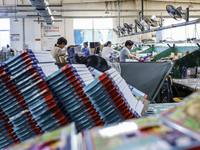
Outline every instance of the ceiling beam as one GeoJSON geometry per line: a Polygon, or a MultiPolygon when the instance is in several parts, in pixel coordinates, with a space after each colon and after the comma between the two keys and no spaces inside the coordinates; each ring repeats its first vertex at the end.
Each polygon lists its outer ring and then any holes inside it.
{"type": "MultiPolygon", "coordinates": [[[[62,5],[58,4],[60,5],[47,5],[47,7],[62,7],[62,5]]],[[[17,5],[17,7],[32,7],[32,5],[17,5]]]]}
{"type": "Polygon", "coordinates": [[[200,4],[200,1],[198,0],[189,0],[191,1],[187,0],[177,0],[179,1],[171,0],[149,0],[149,2],[159,2],[172,3],[182,3],[195,4],[200,4]]]}
{"type": "MultiPolygon", "coordinates": [[[[63,17],[59,16],[54,16],[54,18],[60,19],[64,18],[62,19],[68,18],[72,19],[81,18],[79,19],[83,18],[87,18],[85,19],[90,18],[103,18],[101,19],[106,18],[118,18],[118,16],[107,16],[103,17],[103,15],[101,16],[61,16],[63,17]]],[[[124,15],[119,17],[126,18],[134,18],[132,19],[140,17],[142,16],[139,15],[124,15]]],[[[18,14],[17,18],[37,18],[39,17],[35,15],[31,16],[23,15],[19,16],[18,14]]],[[[15,16],[0,16],[0,18],[15,18],[15,16]]],[[[190,18],[199,18],[199,15],[191,15],[190,18]]],[[[163,15],[164,20],[166,18],[172,18],[168,15],[163,15]]],[[[151,17],[151,15],[147,15],[146,17],[151,17]]]]}
{"type": "MultiPolygon", "coordinates": [[[[0,5],[0,8],[15,7],[16,7],[16,5],[0,5]]],[[[47,7],[62,7],[64,5],[56,4],[54,5],[47,5],[47,7]]],[[[17,5],[18,8],[19,7],[32,7],[32,5],[17,5]]]]}
{"type": "MultiPolygon", "coordinates": [[[[87,10],[85,9],[66,9],[60,10],[56,9],[52,9],[53,12],[105,12],[105,9],[94,9],[96,10],[92,9],[87,10]]],[[[167,13],[165,9],[144,9],[145,12],[165,12],[167,13]]],[[[16,12],[35,12],[35,10],[33,9],[28,9],[30,10],[24,9],[17,9],[16,12]]],[[[141,10],[132,9],[124,10],[124,9],[119,11],[124,12],[140,12],[141,10]]],[[[1,9],[0,7],[0,11],[3,12],[7,13],[15,11],[12,9],[1,9]]],[[[191,14],[193,12],[199,12],[200,10],[200,9],[196,9],[194,10],[190,10],[191,14]]],[[[116,12],[119,10],[115,9],[113,10],[107,10],[110,12],[116,12]]]]}
{"type": "MultiPolygon", "coordinates": [[[[72,11],[73,13],[73,11],[80,12],[78,11],[83,12],[87,12],[94,11],[94,12],[98,11],[103,12],[101,11],[105,12],[105,9],[87,9],[89,10],[85,9],[61,9],[63,10],[52,9],[52,11],[63,12],[68,12],[72,11]]],[[[145,12],[166,12],[166,9],[144,9],[145,12]]],[[[120,12],[139,12],[142,10],[138,9],[130,9],[124,10],[126,9],[121,9],[120,12]]],[[[108,9],[109,12],[115,12],[119,10],[115,9],[110,10],[108,9]]],[[[200,9],[193,9],[195,10],[190,10],[190,12],[200,11],[200,9]]]]}

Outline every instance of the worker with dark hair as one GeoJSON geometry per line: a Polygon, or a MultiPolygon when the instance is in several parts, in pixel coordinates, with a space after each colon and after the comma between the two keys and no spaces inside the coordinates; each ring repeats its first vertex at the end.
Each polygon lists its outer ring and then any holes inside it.
{"type": "Polygon", "coordinates": [[[102,57],[106,60],[108,61],[109,60],[111,55],[114,54],[118,53],[118,51],[115,51],[112,47],[111,49],[112,44],[111,41],[109,41],[104,45],[107,45],[103,48],[102,53],[102,57]]]}
{"type": "Polygon", "coordinates": [[[89,48],[88,47],[88,42],[84,42],[84,49],[83,47],[81,52],[85,53],[85,56],[90,56],[91,54],[91,52],[89,48]]]}
{"type": "Polygon", "coordinates": [[[67,45],[67,41],[64,37],[60,37],[57,41],[57,43],[51,50],[51,54],[56,61],[56,63],[65,63],[66,61],[66,59],[67,55],[64,55],[62,49],[67,45]]]}
{"type": "Polygon", "coordinates": [[[100,42],[98,42],[96,47],[94,51],[94,55],[100,56],[101,52],[100,47],[101,46],[100,42]]]}
{"type": "Polygon", "coordinates": [[[127,58],[128,59],[134,59],[139,60],[137,57],[130,53],[130,51],[132,48],[134,43],[130,40],[127,40],[125,44],[125,47],[121,50],[120,55],[120,62],[125,62],[127,58]]]}

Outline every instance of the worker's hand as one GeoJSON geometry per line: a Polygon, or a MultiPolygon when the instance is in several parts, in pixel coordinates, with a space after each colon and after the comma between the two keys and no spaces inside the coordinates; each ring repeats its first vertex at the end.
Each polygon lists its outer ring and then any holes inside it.
{"type": "Polygon", "coordinates": [[[139,58],[135,57],[136,60],[139,60],[139,58]]]}
{"type": "Polygon", "coordinates": [[[64,58],[66,62],[68,58],[68,55],[65,55],[64,58]]]}
{"type": "Polygon", "coordinates": [[[135,57],[137,56],[132,55],[132,59],[140,60],[138,59],[140,58],[135,57]]]}
{"type": "Polygon", "coordinates": [[[132,55],[136,55],[137,53],[138,52],[133,52],[132,55]]]}
{"type": "Polygon", "coordinates": [[[120,52],[115,50],[114,53],[115,54],[119,53],[120,52]]]}

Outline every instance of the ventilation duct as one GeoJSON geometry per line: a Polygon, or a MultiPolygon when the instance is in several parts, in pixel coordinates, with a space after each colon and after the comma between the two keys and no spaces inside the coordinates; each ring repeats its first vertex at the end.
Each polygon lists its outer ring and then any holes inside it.
{"type": "Polygon", "coordinates": [[[54,17],[52,15],[50,8],[48,7],[49,3],[45,0],[29,0],[30,4],[34,7],[37,12],[42,18],[47,25],[52,25],[54,21],[54,17]]]}

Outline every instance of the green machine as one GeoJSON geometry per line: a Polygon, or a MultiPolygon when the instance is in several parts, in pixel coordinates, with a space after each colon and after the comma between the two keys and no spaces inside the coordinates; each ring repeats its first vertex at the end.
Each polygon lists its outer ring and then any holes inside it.
{"type": "Polygon", "coordinates": [[[117,46],[113,49],[120,52],[123,48],[122,46],[117,46]]]}
{"type": "Polygon", "coordinates": [[[200,48],[195,46],[196,47],[192,47],[187,46],[183,47],[172,47],[162,52],[154,57],[156,60],[161,59],[165,57],[170,57],[168,56],[172,54],[170,53],[174,53],[174,55],[176,55],[181,52],[183,57],[179,58],[181,59],[175,60],[174,66],[172,70],[172,77],[175,78],[181,78],[182,74],[182,67],[185,66],[187,68],[191,67],[200,66],[200,48]],[[189,54],[185,56],[185,51],[189,51],[189,54]]]}
{"type": "Polygon", "coordinates": [[[152,46],[150,47],[145,50],[144,50],[138,54],[136,56],[140,58],[141,57],[143,57],[153,53],[154,52],[156,52],[158,54],[166,50],[167,48],[168,50],[168,47],[156,46],[152,46]]]}
{"type": "MultiPolygon", "coordinates": [[[[130,52],[132,53],[138,51],[142,51],[146,49],[148,49],[148,47],[146,46],[142,46],[138,45],[140,46],[134,46],[130,52]]],[[[124,47],[120,46],[118,46],[114,48],[116,50],[120,52],[124,47]]]]}
{"type": "Polygon", "coordinates": [[[183,54],[181,55],[184,56],[186,51],[189,51],[189,53],[193,52],[195,50],[199,49],[199,47],[183,46],[178,47],[172,46],[174,47],[171,47],[167,49],[164,50],[166,51],[163,51],[154,57],[158,60],[165,57],[168,57],[172,54],[170,53],[174,53],[174,55],[177,55],[179,53],[183,54]]]}
{"type": "Polygon", "coordinates": [[[142,46],[138,45],[140,46],[134,46],[130,52],[133,53],[133,52],[142,51],[148,49],[148,47],[146,46],[142,46]]]}

